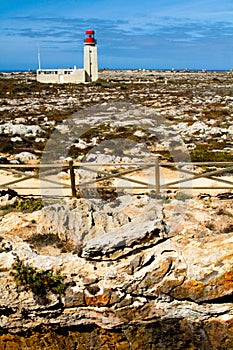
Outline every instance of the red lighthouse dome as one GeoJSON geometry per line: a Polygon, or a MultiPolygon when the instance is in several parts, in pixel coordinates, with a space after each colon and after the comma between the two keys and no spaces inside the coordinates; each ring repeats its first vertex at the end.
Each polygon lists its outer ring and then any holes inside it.
{"type": "Polygon", "coordinates": [[[85,32],[86,36],[85,41],[85,45],[94,45],[96,44],[96,40],[94,36],[95,32],[94,30],[86,30],[85,32]]]}

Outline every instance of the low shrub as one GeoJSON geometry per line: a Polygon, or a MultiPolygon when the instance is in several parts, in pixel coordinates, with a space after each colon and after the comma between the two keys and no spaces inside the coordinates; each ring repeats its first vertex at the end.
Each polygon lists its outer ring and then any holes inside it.
{"type": "Polygon", "coordinates": [[[64,293],[67,287],[66,284],[63,283],[66,277],[67,276],[62,276],[58,271],[58,273],[51,270],[39,270],[30,265],[26,264],[18,258],[12,266],[13,270],[13,276],[17,286],[23,288],[23,290],[31,290],[35,295],[40,296],[45,296],[50,291],[55,294],[60,295],[64,293]]]}
{"type": "Polygon", "coordinates": [[[19,200],[19,201],[15,203],[15,207],[18,211],[27,212],[31,212],[39,210],[41,210],[43,206],[43,203],[41,199],[27,198],[28,199],[19,200]]]}
{"type": "Polygon", "coordinates": [[[43,208],[43,203],[41,199],[29,198],[23,199],[19,198],[21,199],[16,199],[14,203],[0,206],[0,208],[4,216],[12,211],[19,211],[25,213],[30,213],[35,211],[40,210],[43,208]]]}

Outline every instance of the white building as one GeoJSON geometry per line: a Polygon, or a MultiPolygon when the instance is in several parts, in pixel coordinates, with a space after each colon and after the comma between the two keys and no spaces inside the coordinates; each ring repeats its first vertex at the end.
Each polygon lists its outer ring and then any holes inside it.
{"type": "Polygon", "coordinates": [[[79,83],[92,82],[98,80],[98,64],[97,49],[96,40],[94,36],[95,32],[92,30],[85,30],[86,37],[84,43],[84,69],[79,69],[74,66],[74,68],[60,69],[62,68],[56,69],[40,69],[40,66],[37,72],[37,81],[43,83],[79,83]]]}

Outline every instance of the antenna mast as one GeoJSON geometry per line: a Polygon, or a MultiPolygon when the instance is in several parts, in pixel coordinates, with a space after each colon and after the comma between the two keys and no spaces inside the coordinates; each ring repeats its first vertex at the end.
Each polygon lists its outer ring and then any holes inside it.
{"type": "Polygon", "coordinates": [[[41,70],[41,64],[40,53],[40,49],[38,44],[38,69],[41,70]]]}

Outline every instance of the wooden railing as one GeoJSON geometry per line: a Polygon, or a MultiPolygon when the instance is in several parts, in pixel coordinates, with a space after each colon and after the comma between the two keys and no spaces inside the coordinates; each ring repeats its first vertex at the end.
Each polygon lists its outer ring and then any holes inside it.
{"type": "Polygon", "coordinates": [[[98,183],[98,188],[117,189],[126,189],[146,191],[155,191],[156,195],[160,195],[164,190],[187,189],[233,189],[233,174],[232,180],[222,178],[221,175],[225,173],[229,173],[233,172],[233,162],[195,162],[173,163],[161,162],[157,157],[153,163],[89,163],[74,163],[71,161],[67,164],[24,164],[20,165],[8,164],[0,164],[0,170],[16,175],[21,177],[0,184],[0,189],[4,189],[9,188],[17,190],[43,190],[39,181],[37,187],[20,187],[15,185],[27,180],[34,179],[39,179],[51,184],[51,189],[62,188],[71,190],[70,195],[76,197],[78,188],[95,188],[98,183]],[[161,169],[171,169],[179,174],[185,174],[186,178],[180,178],[165,183],[161,183],[161,169]],[[154,181],[151,183],[128,176],[134,173],[138,174],[143,171],[150,168],[154,168],[154,181]],[[87,181],[82,181],[77,184],[76,182],[75,169],[81,169],[96,174],[95,178],[87,181]],[[184,184],[202,178],[206,178],[222,184],[222,186],[192,186],[184,184]],[[68,184],[62,183],[53,178],[47,178],[62,171],[68,171],[70,180],[68,184]],[[113,179],[121,179],[131,183],[133,186],[117,186],[117,184],[110,185],[103,182],[113,179]],[[214,170],[202,172],[203,167],[217,167],[214,170]],[[33,174],[24,173],[26,169],[35,171],[33,174]]]}

